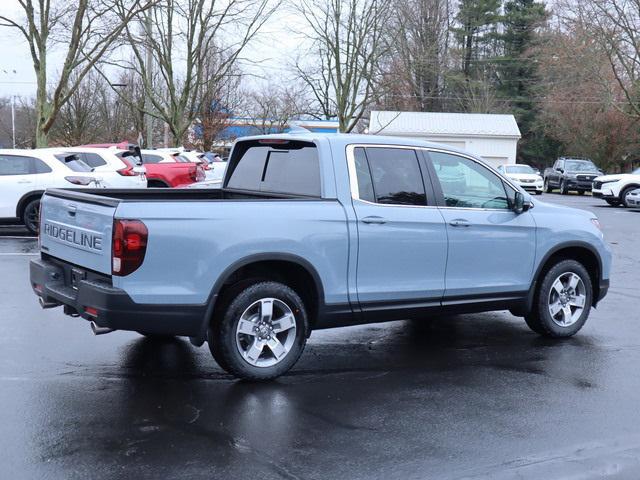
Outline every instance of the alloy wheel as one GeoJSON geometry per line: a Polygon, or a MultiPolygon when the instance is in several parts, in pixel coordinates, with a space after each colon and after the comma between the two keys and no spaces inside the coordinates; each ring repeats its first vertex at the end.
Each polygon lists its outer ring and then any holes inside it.
{"type": "Polygon", "coordinates": [[[554,323],[561,327],[569,327],[578,321],[585,307],[586,301],[586,288],[580,276],[573,272],[565,272],[556,278],[550,290],[548,300],[548,311],[554,323]]]}
{"type": "Polygon", "coordinates": [[[252,366],[261,367],[270,367],[279,363],[288,355],[296,339],[296,320],[292,310],[285,302],[275,298],[263,298],[251,304],[243,313],[236,326],[236,346],[243,359],[252,366]]]}

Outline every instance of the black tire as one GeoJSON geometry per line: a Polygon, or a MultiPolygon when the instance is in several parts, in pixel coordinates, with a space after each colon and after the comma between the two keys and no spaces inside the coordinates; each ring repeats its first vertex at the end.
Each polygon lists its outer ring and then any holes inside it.
{"type": "Polygon", "coordinates": [[[30,201],[25,207],[23,211],[22,218],[23,223],[26,227],[29,232],[35,235],[39,234],[39,218],[40,202],[40,198],[30,201]]]}
{"type": "Polygon", "coordinates": [[[536,195],[542,195],[543,192],[541,191],[537,191],[536,189],[536,195]]]}
{"type": "Polygon", "coordinates": [[[578,190],[578,195],[584,195],[585,193],[585,191],[583,190],[578,190]]]}
{"type": "Polygon", "coordinates": [[[637,186],[630,186],[621,191],[620,196],[620,204],[626,208],[630,208],[630,204],[629,206],[626,201],[626,196],[632,191],[638,188],[637,186]]]}
{"type": "Polygon", "coordinates": [[[567,186],[566,188],[566,183],[563,179],[560,184],[560,194],[563,195],[567,195],[568,193],[567,186]]]}
{"type": "Polygon", "coordinates": [[[548,179],[545,179],[544,182],[544,191],[547,193],[552,193],[552,189],[553,190],[548,179]]]}
{"type": "Polygon", "coordinates": [[[224,307],[217,318],[213,322],[208,332],[208,342],[211,353],[221,367],[234,376],[251,381],[263,381],[272,379],[284,374],[297,362],[305,346],[309,327],[308,317],[304,303],[295,291],[286,285],[273,281],[256,281],[258,282],[244,287],[237,294],[225,299],[220,300],[224,302],[224,307]],[[295,337],[292,333],[293,342],[285,356],[272,366],[258,366],[250,364],[241,353],[236,340],[236,329],[243,313],[258,301],[265,298],[272,298],[284,303],[292,311],[295,322],[295,337]]]}
{"type": "Polygon", "coordinates": [[[604,201],[611,206],[616,207],[620,206],[620,202],[618,200],[614,200],[608,199],[604,201]]]}
{"type": "Polygon", "coordinates": [[[533,310],[525,316],[525,320],[528,326],[535,332],[546,337],[557,338],[562,338],[569,337],[577,333],[583,326],[589,315],[593,297],[592,284],[589,274],[583,265],[575,260],[562,260],[557,263],[547,271],[540,283],[535,295],[534,301],[533,310]],[[555,322],[549,311],[549,299],[552,286],[556,279],[566,273],[574,273],[579,276],[583,283],[585,290],[585,304],[579,318],[572,324],[568,326],[562,326],[555,322]]]}

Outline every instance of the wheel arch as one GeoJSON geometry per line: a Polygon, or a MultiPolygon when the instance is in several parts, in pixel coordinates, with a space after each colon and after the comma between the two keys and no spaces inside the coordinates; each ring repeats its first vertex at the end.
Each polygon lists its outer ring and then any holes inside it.
{"type": "Polygon", "coordinates": [[[199,337],[192,339],[193,344],[203,344],[210,323],[214,318],[219,301],[225,292],[249,278],[262,278],[282,282],[296,291],[307,307],[311,331],[324,307],[324,288],[320,276],[314,266],[307,260],[297,255],[286,253],[260,253],[247,256],[229,265],[217,279],[210,293],[206,312],[200,332],[199,337]],[[313,287],[312,289],[303,287],[310,282],[313,287]]]}
{"type": "Polygon", "coordinates": [[[16,218],[22,219],[23,214],[26,207],[29,202],[35,199],[41,198],[44,193],[44,190],[34,190],[23,195],[18,202],[16,206],[16,218]]]}
{"type": "Polygon", "coordinates": [[[560,260],[571,259],[578,261],[585,266],[590,277],[593,294],[592,303],[595,307],[600,297],[600,280],[602,272],[602,260],[596,249],[591,245],[585,242],[565,242],[555,246],[545,254],[538,266],[532,281],[527,298],[526,311],[532,311],[536,291],[542,278],[550,268],[560,260]]]}
{"type": "Polygon", "coordinates": [[[619,193],[618,198],[620,202],[624,203],[624,198],[622,194],[629,189],[635,189],[640,188],[640,183],[631,183],[622,187],[619,193]]]}

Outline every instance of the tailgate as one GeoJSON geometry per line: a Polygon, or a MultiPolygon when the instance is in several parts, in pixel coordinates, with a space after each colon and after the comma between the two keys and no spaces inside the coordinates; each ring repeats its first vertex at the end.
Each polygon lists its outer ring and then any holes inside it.
{"type": "Polygon", "coordinates": [[[42,199],[41,206],[41,222],[40,234],[42,251],[54,257],[94,271],[110,275],[112,271],[111,266],[111,245],[113,218],[118,203],[118,199],[74,192],[67,192],[58,190],[45,193],[42,199]]]}

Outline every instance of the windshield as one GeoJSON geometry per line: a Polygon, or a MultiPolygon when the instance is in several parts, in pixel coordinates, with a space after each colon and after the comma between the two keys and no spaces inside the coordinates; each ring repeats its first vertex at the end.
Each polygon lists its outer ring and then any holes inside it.
{"type": "Polygon", "coordinates": [[[65,165],[70,169],[75,172],[90,172],[94,170],[79,158],[80,157],[74,154],[65,153],[63,154],[54,154],[55,158],[65,165]]]}
{"type": "Polygon", "coordinates": [[[535,174],[536,172],[528,165],[510,165],[512,166],[507,166],[505,167],[506,173],[517,174],[535,174]]]}
{"type": "Polygon", "coordinates": [[[567,160],[565,163],[565,170],[569,171],[578,172],[589,172],[596,171],[597,167],[590,161],[578,160],[567,160]]]}

